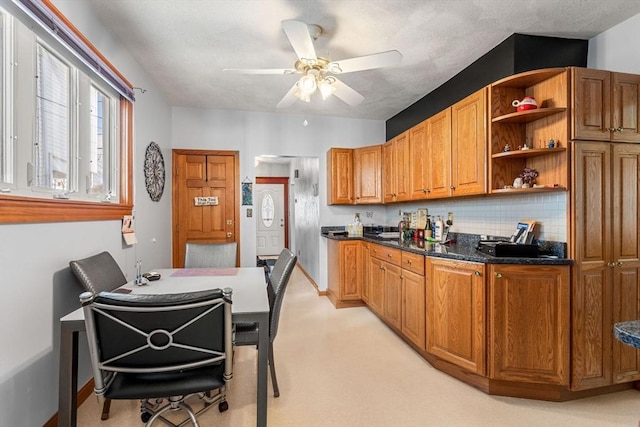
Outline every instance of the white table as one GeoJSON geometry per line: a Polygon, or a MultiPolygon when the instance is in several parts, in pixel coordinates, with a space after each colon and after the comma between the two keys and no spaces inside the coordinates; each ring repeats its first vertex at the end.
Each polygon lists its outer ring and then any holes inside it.
{"type": "MultiPolygon", "coordinates": [[[[257,381],[257,427],[267,426],[267,380],[269,337],[269,306],[263,267],[250,267],[248,268],[214,269],[166,269],[156,270],[162,275],[161,279],[140,287],[130,282],[121,287],[131,290],[132,294],[165,294],[189,292],[230,287],[233,291],[232,317],[234,322],[257,322],[259,326],[259,335],[257,381]]],[[[58,426],[76,427],[77,409],[78,336],[80,332],[85,331],[84,315],[82,307],[61,318],[59,388],[58,426]]],[[[230,402],[231,409],[234,402],[230,402]]]]}

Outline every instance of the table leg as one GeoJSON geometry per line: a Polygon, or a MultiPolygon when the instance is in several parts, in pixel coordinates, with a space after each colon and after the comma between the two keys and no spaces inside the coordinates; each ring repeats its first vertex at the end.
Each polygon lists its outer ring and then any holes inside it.
{"type": "Polygon", "coordinates": [[[59,384],[58,397],[59,401],[58,410],[58,427],[75,427],[77,414],[77,390],[78,368],[78,344],[79,334],[78,330],[64,323],[61,325],[60,348],[59,375],[59,384]]]}
{"type": "Polygon", "coordinates": [[[269,337],[269,314],[266,313],[260,317],[258,327],[259,332],[258,341],[258,355],[257,390],[257,427],[267,427],[267,417],[268,369],[269,337]]]}

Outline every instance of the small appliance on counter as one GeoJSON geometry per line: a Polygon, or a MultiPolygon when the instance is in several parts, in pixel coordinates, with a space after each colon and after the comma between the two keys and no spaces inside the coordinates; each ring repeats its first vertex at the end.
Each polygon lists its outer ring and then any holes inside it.
{"type": "Polygon", "coordinates": [[[533,220],[520,220],[517,225],[515,232],[509,240],[480,240],[477,246],[477,250],[486,254],[497,257],[518,257],[537,258],[539,255],[539,248],[537,244],[532,244],[536,237],[539,229],[537,222],[533,220]]]}
{"type": "Polygon", "coordinates": [[[507,241],[485,240],[480,240],[476,249],[486,254],[497,257],[514,257],[537,258],[539,249],[536,244],[531,244],[515,243],[507,241]]]}

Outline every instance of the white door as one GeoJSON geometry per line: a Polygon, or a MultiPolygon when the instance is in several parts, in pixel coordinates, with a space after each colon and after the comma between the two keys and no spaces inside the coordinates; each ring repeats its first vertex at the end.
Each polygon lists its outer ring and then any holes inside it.
{"type": "Polygon", "coordinates": [[[255,198],[256,215],[257,255],[278,255],[284,247],[285,243],[285,232],[286,228],[284,207],[285,201],[283,184],[260,184],[256,183],[255,198]]]}

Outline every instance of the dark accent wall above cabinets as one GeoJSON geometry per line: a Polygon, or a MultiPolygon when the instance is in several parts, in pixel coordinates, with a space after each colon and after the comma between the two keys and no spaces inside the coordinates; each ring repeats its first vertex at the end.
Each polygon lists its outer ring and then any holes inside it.
{"type": "Polygon", "coordinates": [[[407,108],[386,121],[386,140],[389,140],[483,87],[505,77],[519,73],[536,69],[571,66],[587,67],[588,40],[513,34],[487,53],[449,80],[407,108]]]}

